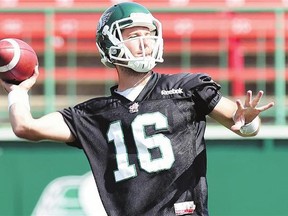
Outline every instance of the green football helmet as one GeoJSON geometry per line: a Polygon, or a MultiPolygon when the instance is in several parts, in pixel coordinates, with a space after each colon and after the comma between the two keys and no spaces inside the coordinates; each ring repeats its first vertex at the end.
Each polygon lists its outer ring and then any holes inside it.
{"type": "Polygon", "coordinates": [[[117,4],[109,8],[102,14],[97,27],[96,44],[99,50],[101,57],[101,62],[108,67],[115,67],[115,65],[119,65],[130,68],[137,72],[147,72],[154,68],[158,62],[163,62],[163,48],[162,27],[160,22],[152,16],[148,9],[139,4],[131,2],[126,2],[117,4]],[[125,46],[125,42],[123,39],[121,31],[126,28],[134,27],[136,26],[147,27],[153,33],[149,36],[141,36],[133,38],[133,40],[139,40],[142,48],[142,57],[137,57],[133,56],[129,49],[125,46]],[[145,54],[144,40],[148,40],[153,41],[153,52],[145,54]]]}

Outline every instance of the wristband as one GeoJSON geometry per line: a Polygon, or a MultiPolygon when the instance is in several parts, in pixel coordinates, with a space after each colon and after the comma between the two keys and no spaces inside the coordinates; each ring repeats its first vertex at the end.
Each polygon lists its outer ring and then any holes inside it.
{"type": "Polygon", "coordinates": [[[240,131],[241,133],[246,135],[250,135],[254,133],[258,130],[259,126],[259,119],[257,116],[254,120],[253,118],[253,121],[247,124],[243,125],[240,129],[240,131]]]}
{"type": "Polygon", "coordinates": [[[15,89],[10,92],[9,91],[8,98],[8,111],[12,105],[16,103],[20,104],[25,107],[30,111],[30,109],[29,96],[27,91],[19,89],[15,89]]]}

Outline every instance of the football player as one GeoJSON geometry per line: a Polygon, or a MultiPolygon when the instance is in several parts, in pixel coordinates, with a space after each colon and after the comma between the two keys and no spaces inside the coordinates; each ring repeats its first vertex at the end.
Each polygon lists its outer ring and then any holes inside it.
{"type": "Polygon", "coordinates": [[[104,206],[109,216],[126,216],[130,215],[159,216],[182,215],[186,214],[207,216],[206,148],[204,137],[207,114],[211,117],[230,130],[243,137],[255,136],[259,132],[260,122],[259,114],[273,106],[273,102],[259,106],[259,102],[263,94],[262,90],[252,97],[252,92],[248,90],[244,104],[239,99],[235,102],[223,97],[220,92],[220,86],[206,74],[179,73],[174,75],[160,74],[153,70],[156,64],[162,62],[163,46],[162,29],[161,24],[146,8],[139,4],[130,2],[117,4],[107,9],[100,18],[97,28],[96,43],[101,55],[101,62],[107,66],[114,68],[118,75],[118,84],[112,87],[110,96],[91,99],[78,105],[48,114],[36,120],[31,116],[28,95],[27,93],[36,81],[38,74],[37,67],[34,76],[16,86],[2,81],[2,85],[8,92],[10,119],[13,130],[18,137],[36,141],[46,139],[65,142],[69,145],[82,149],[85,153],[89,162],[104,206]]]}

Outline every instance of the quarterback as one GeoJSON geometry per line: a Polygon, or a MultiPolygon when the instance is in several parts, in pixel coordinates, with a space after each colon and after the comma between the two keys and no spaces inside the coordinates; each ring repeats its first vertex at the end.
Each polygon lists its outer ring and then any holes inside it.
{"type": "Polygon", "coordinates": [[[37,67],[33,76],[18,85],[13,85],[2,81],[3,87],[9,92],[8,97],[10,120],[14,133],[19,137],[36,141],[45,139],[64,142],[71,146],[81,149],[87,157],[106,212],[110,216],[136,216],[209,215],[207,205],[206,150],[204,137],[207,115],[211,117],[228,129],[242,137],[256,136],[261,126],[259,114],[273,106],[273,102],[260,106],[258,105],[264,92],[260,91],[253,97],[252,92],[248,91],[244,102],[238,100],[232,101],[222,96],[219,85],[207,74],[180,73],[175,75],[161,74],[157,73],[156,65],[163,62],[163,43],[161,23],[142,5],[130,2],[115,4],[105,11],[98,22],[96,40],[96,44],[101,55],[101,60],[103,64],[114,69],[118,76],[118,82],[116,86],[111,87],[111,95],[105,97],[93,98],[77,105],[53,112],[37,119],[33,118],[30,112],[28,93],[36,81],[38,74],[37,67]]]}

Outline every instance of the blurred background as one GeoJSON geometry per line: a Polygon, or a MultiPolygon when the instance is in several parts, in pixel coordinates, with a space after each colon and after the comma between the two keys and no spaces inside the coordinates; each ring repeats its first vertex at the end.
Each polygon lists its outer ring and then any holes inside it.
{"type": "MultiPolygon", "coordinates": [[[[247,90],[251,89],[255,93],[264,89],[265,95],[261,103],[275,102],[275,107],[262,114],[262,129],[258,137],[246,139],[240,138],[208,119],[209,124],[206,135],[208,152],[209,205],[212,216],[250,216],[263,215],[283,216],[288,214],[288,173],[286,167],[288,163],[287,90],[287,65],[286,60],[288,32],[288,0],[137,0],[145,6],[162,22],[164,39],[164,63],[157,66],[155,71],[162,73],[197,72],[207,73],[222,86],[222,94],[232,99],[243,98],[247,90]]],[[[30,44],[36,51],[39,59],[40,77],[30,93],[31,111],[36,118],[50,112],[71,106],[90,98],[109,94],[110,86],[115,84],[116,74],[113,70],[105,68],[101,63],[99,54],[95,44],[96,26],[102,12],[113,4],[120,2],[115,0],[0,0],[0,38],[19,38],[30,44]]],[[[89,208],[83,204],[83,185],[90,175],[88,163],[83,152],[60,143],[46,141],[39,144],[17,139],[10,130],[7,108],[7,94],[0,88],[0,215],[89,215],[89,208]]]]}

